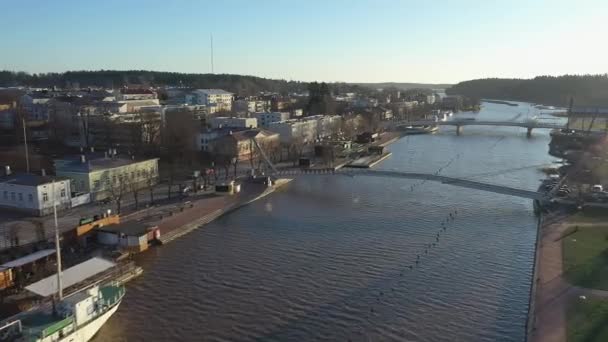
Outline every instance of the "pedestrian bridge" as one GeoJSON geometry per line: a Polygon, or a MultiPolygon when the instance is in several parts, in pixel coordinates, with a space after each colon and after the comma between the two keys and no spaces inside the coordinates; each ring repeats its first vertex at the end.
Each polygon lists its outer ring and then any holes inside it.
{"type": "Polygon", "coordinates": [[[392,126],[396,128],[404,126],[419,126],[426,125],[449,126],[455,126],[457,130],[457,135],[461,134],[464,126],[489,126],[512,127],[519,127],[526,128],[529,137],[532,133],[532,129],[559,129],[564,128],[564,125],[544,122],[539,122],[538,120],[514,121],[493,121],[473,120],[455,119],[457,120],[437,121],[430,120],[408,121],[401,121],[393,122],[392,126]]]}
{"type": "Polygon", "coordinates": [[[512,196],[539,200],[548,199],[549,195],[539,192],[486,183],[467,179],[438,175],[440,174],[406,172],[398,171],[370,169],[348,169],[342,168],[298,169],[278,170],[268,158],[264,151],[255,139],[251,139],[254,145],[269,168],[270,174],[277,177],[286,176],[311,175],[341,175],[355,177],[360,176],[383,177],[410,179],[439,182],[443,184],[468,188],[512,196]]]}
{"type": "Polygon", "coordinates": [[[385,170],[359,169],[341,169],[335,170],[331,168],[323,169],[300,169],[284,170],[273,172],[273,175],[278,176],[319,175],[341,175],[355,177],[361,176],[382,177],[411,179],[438,182],[444,184],[461,187],[502,194],[512,196],[540,200],[547,199],[547,195],[543,193],[539,192],[492,184],[467,179],[438,175],[440,174],[420,173],[385,170]]]}

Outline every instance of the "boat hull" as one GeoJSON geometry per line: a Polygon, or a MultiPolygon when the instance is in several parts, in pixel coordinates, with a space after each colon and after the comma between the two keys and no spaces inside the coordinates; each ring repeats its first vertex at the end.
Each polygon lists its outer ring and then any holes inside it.
{"type": "Polygon", "coordinates": [[[63,342],[86,342],[91,340],[99,330],[107,321],[117,310],[122,301],[122,298],[111,308],[103,314],[91,321],[86,324],[76,331],[69,335],[58,341],[63,342]]]}

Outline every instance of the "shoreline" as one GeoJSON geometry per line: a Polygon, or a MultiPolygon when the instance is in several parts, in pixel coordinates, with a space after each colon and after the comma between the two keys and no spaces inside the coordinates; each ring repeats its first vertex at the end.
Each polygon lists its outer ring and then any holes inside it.
{"type": "Polygon", "coordinates": [[[540,257],[540,250],[541,252],[540,244],[545,216],[541,213],[538,220],[537,227],[537,233],[535,241],[535,248],[533,270],[531,281],[529,297],[528,316],[526,321],[525,330],[526,328],[525,342],[531,341],[532,335],[536,327],[536,304],[538,276],[540,257]]]}

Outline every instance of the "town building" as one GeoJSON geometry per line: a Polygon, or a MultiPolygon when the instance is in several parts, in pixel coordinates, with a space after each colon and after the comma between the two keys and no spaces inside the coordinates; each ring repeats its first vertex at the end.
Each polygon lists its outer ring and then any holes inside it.
{"type": "Polygon", "coordinates": [[[257,119],[258,125],[261,127],[268,127],[272,123],[289,120],[290,118],[290,113],[286,112],[258,112],[251,115],[257,119]]]}
{"type": "Polygon", "coordinates": [[[250,99],[240,99],[233,102],[233,110],[238,113],[251,113],[264,112],[270,110],[270,101],[266,100],[250,99]]]}
{"type": "Polygon", "coordinates": [[[222,128],[217,128],[213,129],[207,128],[202,128],[198,133],[195,138],[194,146],[197,151],[208,152],[212,152],[212,145],[213,141],[220,137],[234,133],[238,131],[246,130],[246,128],[236,128],[224,127],[222,128]]]}
{"type": "Polygon", "coordinates": [[[72,191],[76,193],[90,193],[91,200],[97,201],[117,196],[147,187],[158,182],[158,158],[142,160],[137,160],[117,156],[114,149],[108,153],[92,153],[73,156],[54,160],[56,175],[71,179],[72,191]]]}
{"type": "Polygon", "coordinates": [[[152,242],[160,237],[160,231],[158,227],[135,221],[129,221],[121,223],[102,226],[95,229],[97,234],[97,239],[100,244],[114,246],[124,250],[137,253],[147,250],[149,246],[149,242],[152,242]]]}
{"type": "Polygon", "coordinates": [[[292,119],[279,122],[270,123],[267,128],[270,130],[279,133],[281,142],[286,143],[299,142],[308,143],[331,136],[339,132],[342,121],[342,117],[335,115],[316,115],[298,119],[292,119]]]}
{"type": "Polygon", "coordinates": [[[268,127],[268,130],[278,133],[280,137],[280,142],[283,143],[288,144],[296,142],[305,143],[309,143],[314,141],[316,137],[317,127],[317,123],[311,120],[311,121],[291,119],[283,121],[271,123],[268,127]]]}
{"type": "Polygon", "coordinates": [[[278,148],[279,144],[279,134],[263,129],[254,129],[250,130],[247,130],[232,132],[212,140],[210,144],[211,148],[211,152],[220,155],[235,157],[240,161],[249,159],[255,153],[255,147],[252,141],[252,138],[256,140],[260,146],[268,150],[278,148]]]}
{"type": "Polygon", "coordinates": [[[188,94],[185,95],[185,100],[186,104],[193,105],[205,105],[209,107],[214,107],[218,109],[215,111],[228,111],[232,110],[233,95],[234,94],[220,89],[197,89],[188,94]]]}
{"type": "Polygon", "coordinates": [[[233,128],[258,128],[258,122],[256,118],[248,118],[226,117],[215,117],[209,119],[208,123],[211,128],[222,128],[226,127],[233,128]]]}
{"type": "Polygon", "coordinates": [[[11,173],[10,167],[6,166],[4,176],[0,177],[0,208],[15,210],[37,216],[43,216],[52,214],[53,210],[53,198],[55,198],[56,206],[58,211],[69,209],[71,206],[71,184],[68,178],[60,176],[56,177],[52,177],[33,174],[19,173],[11,173]]]}
{"type": "Polygon", "coordinates": [[[153,100],[157,99],[157,93],[151,89],[139,88],[123,88],[115,92],[115,97],[117,101],[123,101],[144,100],[153,100]]]}

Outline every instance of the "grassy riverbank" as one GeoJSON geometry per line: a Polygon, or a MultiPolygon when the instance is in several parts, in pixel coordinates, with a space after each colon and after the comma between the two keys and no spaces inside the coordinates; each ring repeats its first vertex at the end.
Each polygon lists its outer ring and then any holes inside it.
{"type": "Polygon", "coordinates": [[[578,299],[569,306],[567,313],[567,342],[603,342],[608,341],[608,324],[605,323],[608,321],[608,300],[598,299],[588,299],[584,300],[578,299]]]}
{"type": "Polygon", "coordinates": [[[576,286],[595,289],[608,290],[608,224],[598,224],[596,225],[583,227],[566,236],[563,240],[563,257],[565,276],[568,282],[576,286]]]}

